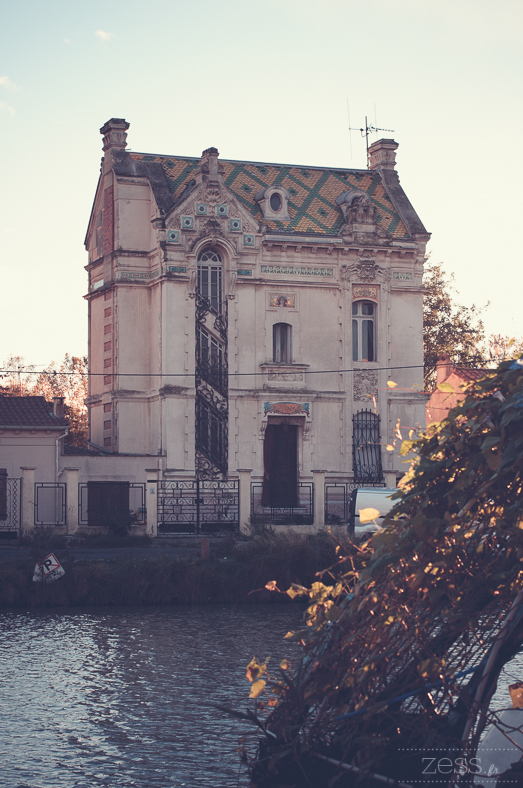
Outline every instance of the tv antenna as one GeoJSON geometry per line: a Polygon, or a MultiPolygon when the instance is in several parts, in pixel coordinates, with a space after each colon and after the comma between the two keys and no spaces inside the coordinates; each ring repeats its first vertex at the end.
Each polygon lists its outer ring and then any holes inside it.
{"type": "MultiPolygon", "coordinates": [[[[365,137],[366,143],[367,169],[369,167],[369,134],[378,132],[383,131],[394,133],[394,130],[390,129],[380,128],[375,125],[369,125],[367,116],[365,116],[365,127],[357,128],[351,127],[349,126],[349,131],[360,131],[362,137],[365,137]]],[[[351,158],[352,156],[352,142],[351,144],[351,158]]],[[[350,114],[349,116],[349,123],[350,125],[350,114]]],[[[348,99],[347,101],[347,109],[348,107],[348,99]]]]}

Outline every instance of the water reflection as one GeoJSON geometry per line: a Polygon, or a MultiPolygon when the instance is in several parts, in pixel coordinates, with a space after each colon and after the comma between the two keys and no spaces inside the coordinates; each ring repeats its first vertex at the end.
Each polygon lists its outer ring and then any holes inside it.
{"type": "Polygon", "coordinates": [[[3,713],[0,719],[0,758],[4,787],[15,788],[22,784],[37,788],[93,788],[97,786],[148,788],[155,786],[163,788],[206,786],[225,788],[247,784],[243,775],[238,782],[237,741],[246,726],[206,707],[208,701],[245,707],[248,690],[244,668],[254,652],[258,657],[272,652],[274,661],[292,654],[292,646],[282,640],[284,633],[299,624],[301,613],[299,606],[225,606],[97,609],[86,611],[10,613],[0,615],[0,648],[3,713]]]}

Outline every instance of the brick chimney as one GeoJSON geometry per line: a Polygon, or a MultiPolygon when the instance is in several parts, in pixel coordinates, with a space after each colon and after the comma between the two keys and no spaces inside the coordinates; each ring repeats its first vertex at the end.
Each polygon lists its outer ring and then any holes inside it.
{"type": "Polygon", "coordinates": [[[394,170],[396,162],[396,151],[399,146],[393,139],[382,139],[373,143],[368,149],[369,159],[369,170],[385,169],[394,170]]]}
{"type": "Polygon", "coordinates": [[[111,149],[119,149],[124,150],[126,146],[127,133],[126,132],[130,125],[125,119],[113,118],[109,120],[101,127],[100,132],[103,136],[103,149],[105,153],[111,149]]]}
{"type": "Polygon", "coordinates": [[[437,385],[445,381],[452,373],[454,366],[448,354],[443,353],[440,357],[436,365],[436,383],[437,385]]]}

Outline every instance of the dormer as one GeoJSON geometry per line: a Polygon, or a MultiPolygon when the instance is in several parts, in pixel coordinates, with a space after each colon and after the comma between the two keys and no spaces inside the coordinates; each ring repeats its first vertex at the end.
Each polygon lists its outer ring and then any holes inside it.
{"type": "Polygon", "coordinates": [[[343,214],[346,224],[375,224],[376,220],[376,209],[372,204],[366,192],[356,189],[344,192],[336,198],[336,202],[343,214]]]}
{"type": "Polygon", "coordinates": [[[288,211],[288,202],[290,195],[286,188],[278,184],[269,186],[255,195],[255,199],[261,208],[264,220],[272,221],[289,221],[290,217],[288,211]]]}

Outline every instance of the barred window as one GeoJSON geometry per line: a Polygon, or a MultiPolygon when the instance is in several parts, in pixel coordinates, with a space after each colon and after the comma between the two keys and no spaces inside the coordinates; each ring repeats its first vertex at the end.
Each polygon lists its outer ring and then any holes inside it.
{"type": "Polygon", "coordinates": [[[371,411],[363,410],[353,415],[353,470],[355,483],[382,483],[383,475],[381,457],[380,434],[380,417],[371,411]]]}

